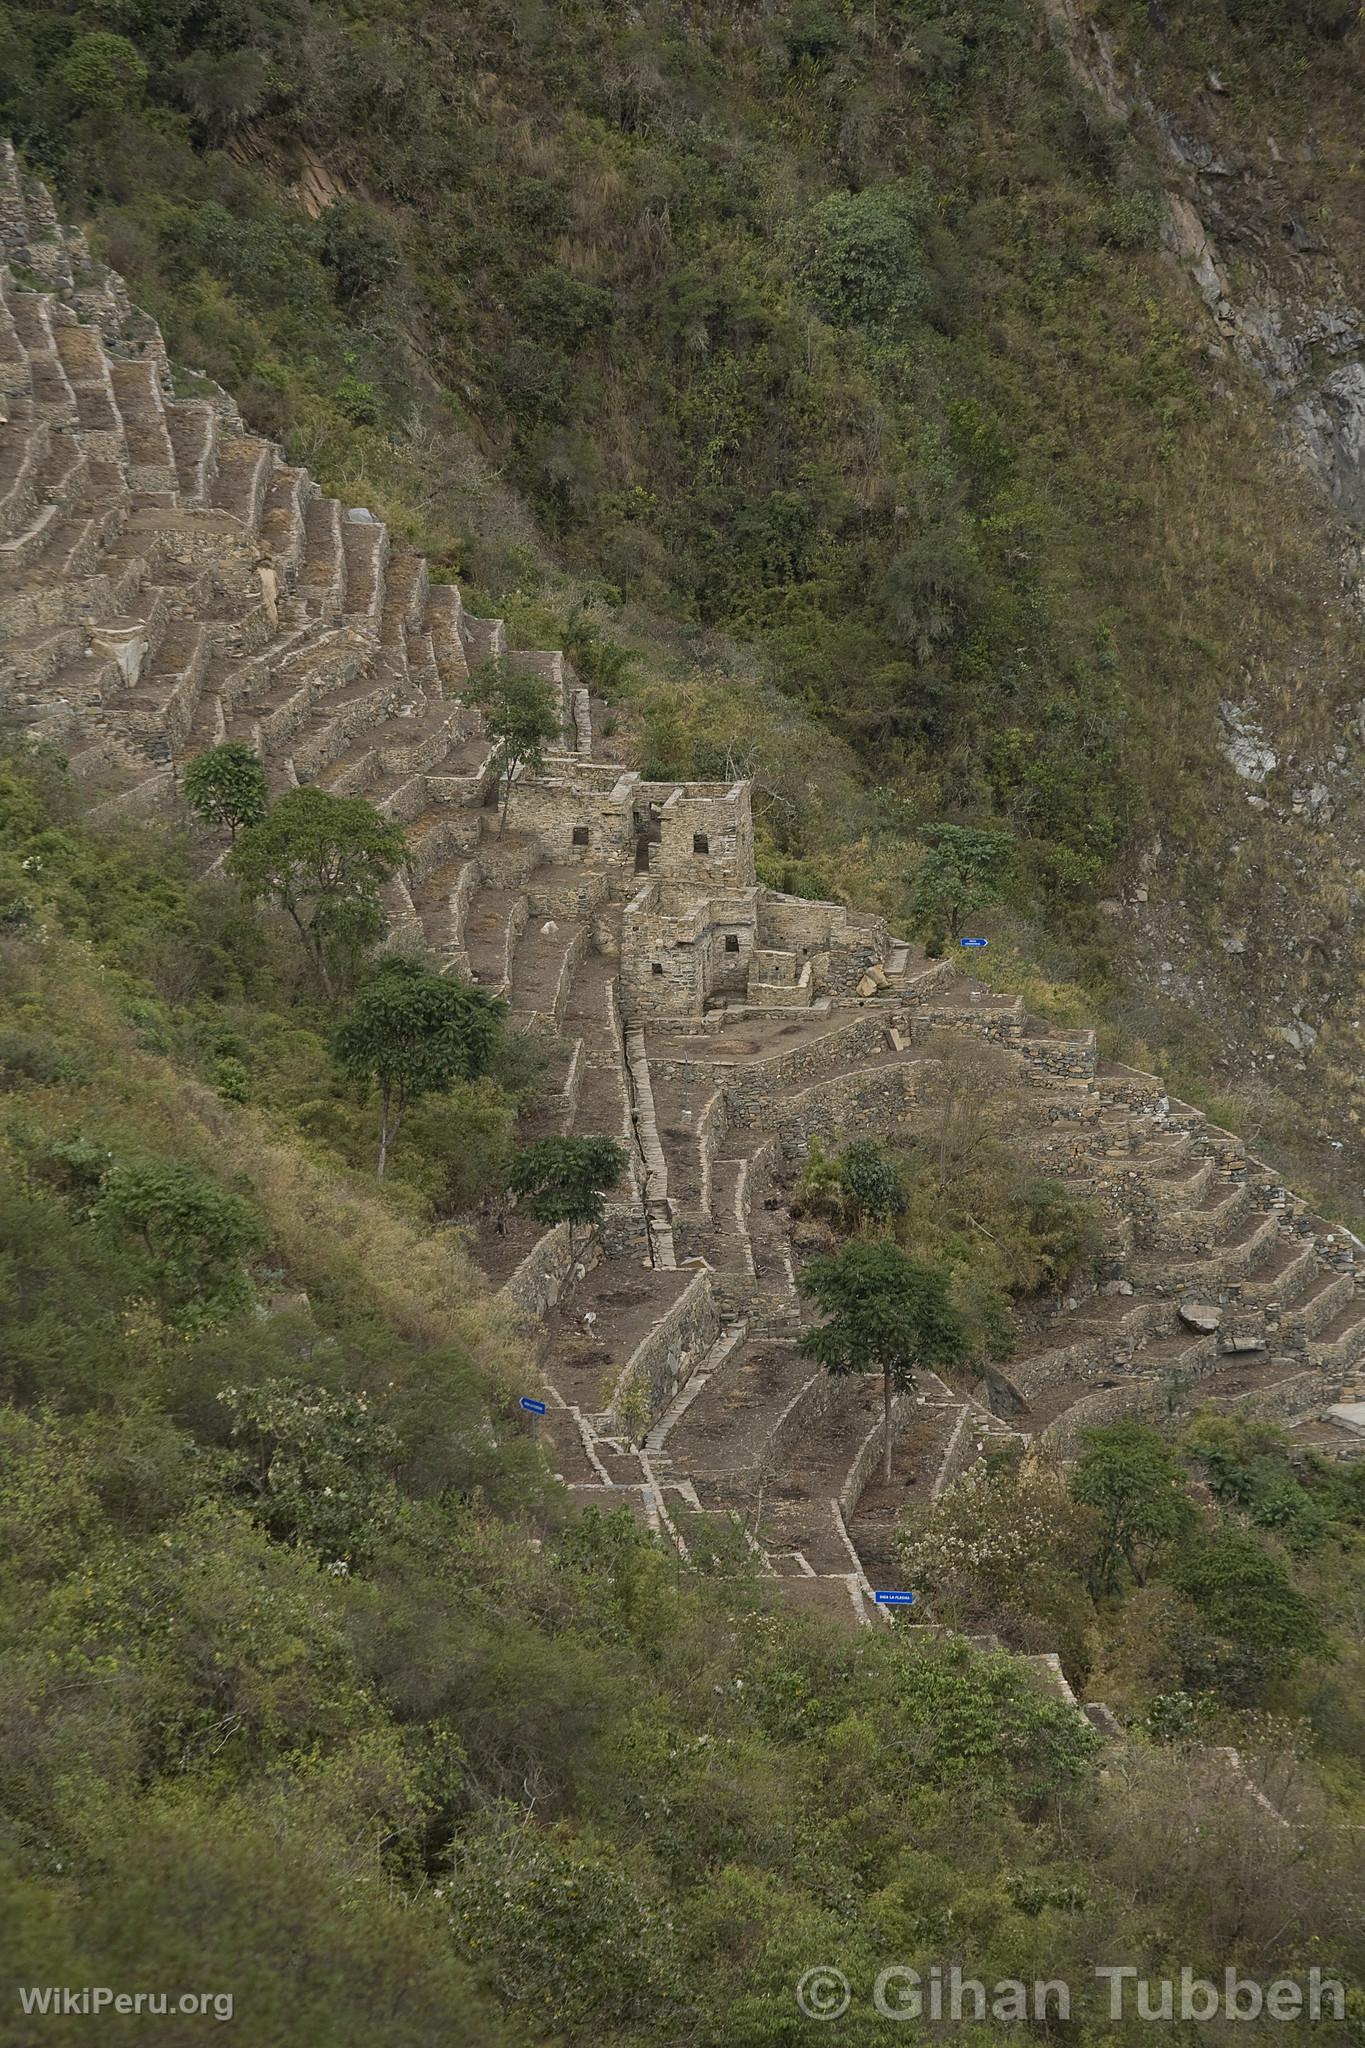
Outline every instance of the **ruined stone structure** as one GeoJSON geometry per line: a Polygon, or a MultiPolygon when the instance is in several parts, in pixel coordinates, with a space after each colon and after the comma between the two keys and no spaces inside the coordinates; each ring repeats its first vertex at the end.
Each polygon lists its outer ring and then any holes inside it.
{"type": "Polygon", "coordinates": [[[1235,1140],[1146,1076],[1098,1059],[1092,1033],[1054,1028],[841,906],[787,898],[756,884],[748,784],[654,784],[599,751],[600,712],[557,654],[516,653],[546,676],[561,707],[561,750],[513,792],[508,830],[499,830],[492,747],[462,694],[472,666],[508,651],[502,622],[476,618],[365,510],[344,508],[247,428],[223,392],[171,370],[160,335],[4,151],[0,168],[0,694],[6,714],[66,750],[95,822],[177,811],[184,761],[229,736],[257,750],[277,791],[303,783],[367,798],[407,831],[408,865],[389,893],[390,940],[506,995],[514,1022],[544,1038],[548,1061],[540,1128],[619,1135],[633,1160],[590,1271],[571,1273],[566,1232],[514,1228],[477,1249],[492,1282],[538,1334],[554,1463],[572,1488],[631,1509],[684,1550],[712,1523],[748,1545],[782,1597],[853,1622],[872,1619],[871,1582],[894,1585],[888,1539],[898,1505],[942,1492],[993,1440],[1015,1435],[1066,1456],[1087,1422],[1208,1402],[1240,1404],[1298,1425],[1306,1441],[1350,1448],[1324,1412],[1348,1387],[1365,1341],[1353,1239],[1315,1217],[1235,1140]],[[1049,1173],[1100,1198],[1112,1223],[1109,1273],[1087,1297],[1060,1303],[989,1385],[928,1383],[899,1404],[894,1488],[875,1481],[882,1429],[878,1383],[828,1380],[803,1359],[784,1192],[814,1136],[837,1143],[923,1118],[946,1053],[966,1036],[992,1043],[1013,1077],[1017,1138],[1049,1173]]]}

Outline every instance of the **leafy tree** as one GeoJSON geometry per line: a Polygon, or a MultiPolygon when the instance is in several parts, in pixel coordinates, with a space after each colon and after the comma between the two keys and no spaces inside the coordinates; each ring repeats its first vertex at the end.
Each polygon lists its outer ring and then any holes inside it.
{"type": "Polygon", "coordinates": [[[691,2017],[682,1947],[671,1915],[615,1861],[544,1831],[531,1843],[515,1809],[494,1812],[482,1825],[463,1830],[452,1862],[452,1905],[489,1972],[493,1987],[510,2005],[535,2010],[561,2040],[645,2039],[691,2017]]]}
{"type": "Polygon", "coordinates": [[[401,957],[387,960],[366,980],[338,1034],[338,1051],[352,1077],[379,1085],[381,1106],[377,1177],[384,1177],[389,1149],[413,1104],[425,1095],[444,1092],[456,1081],[475,1079],[486,1070],[497,1047],[506,1006],[487,992],[434,973],[419,961],[401,957]]]}
{"type": "Polygon", "coordinates": [[[840,1161],[841,1181],[851,1207],[860,1226],[884,1225],[906,1210],[906,1198],[900,1173],[894,1161],[876,1140],[861,1140],[849,1146],[840,1161]]]}
{"type": "Polygon", "coordinates": [[[183,1322],[215,1321],[242,1309],[250,1299],[250,1287],[241,1266],[244,1258],[264,1242],[260,1221],[247,1203],[190,1166],[160,1161],[114,1164],[103,1174],[91,1213],[97,1224],[132,1235],[147,1255],[155,1288],[167,1310],[183,1322]]]}
{"type": "Polygon", "coordinates": [[[1282,1559],[1266,1548],[1248,1529],[1221,1527],[1207,1543],[1183,1560],[1172,1574],[1173,1583],[1196,1607],[1208,1633],[1186,1644],[1187,1681],[1211,1688],[1234,1703],[1247,1701],[1267,1681],[1289,1675],[1305,1656],[1322,1655],[1330,1648],[1327,1636],[1310,1599],[1293,1585],[1282,1559]]]}
{"type": "Polygon", "coordinates": [[[821,199],[783,238],[797,274],[826,317],[837,325],[875,321],[920,313],[931,293],[923,256],[922,228],[930,203],[928,185],[903,180],[857,192],[837,191],[821,199]]]}
{"type": "Polygon", "coordinates": [[[1087,1665],[1095,1612],[1084,1577],[1095,1539],[1094,1512],[1071,1497],[1062,1474],[1042,1464],[998,1455],[971,1468],[935,1502],[911,1510],[895,1545],[908,1584],[929,1603],[933,1617],[960,1631],[997,1633],[1007,1645],[1025,1651],[1060,1651],[1069,1671],[1079,1679],[1087,1665]]]}
{"type": "Polygon", "coordinates": [[[362,797],[338,797],[311,786],[287,791],[262,819],[248,827],[230,854],[230,865],[249,901],[268,901],[283,909],[295,927],[328,997],[336,995],[338,969],[351,964],[384,930],[378,892],[402,861],[405,843],[402,828],[387,821],[362,797]]]}
{"type": "Polygon", "coordinates": [[[238,128],[256,118],[270,92],[270,66],[259,51],[244,48],[215,52],[200,48],[175,67],[169,82],[176,97],[201,127],[209,141],[217,147],[238,128]]]}
{"type": "Polygon", "coordinates": [[[526,1147],[514,1159],[509,1180],[512,1191],[525,1201],[532,1217],[548,1226],[563,1222],[569,1225],[572,1252],[575,1230],[599,1225],[605,1213],[605,1196],[623,1180],[628,1162],[624,1149],[616,1140],[601,1136],[545,1138],[526,1147]]]}
{"type": "Polygon", "coordinates": [[[264,767],[258,756],[245,744],[231,740],[195,757],[185,770],[184,794],[192,809],[207,823],[227,826],[233,844],[240,829],[257,823],[266,815],[268,804],[264,767]]]}
{"type": "Polygon", "coordinates": [[[148,67],[137,48],[123,36],[101,28],[77,37],[59,66],[57,77],[79,107],[98,113],[116,113],[138,101],[148,78],[148,67]]]}
{"type": "Polygon", "coordinates": [[[800,1349],[835,1375],[881,1371],[885,1428],[883,1475],[889,1484],[892,1467],[892,1410],[894,1395],[914,1388],[916,1371],[951,1366],[967,1357],[970,1346],[967,1322],[951,1299],[949,1275],[939,1268],[918,1264],[891,1242],[877,1241],[851,1243],[834,1254],[812,1261],[801,1274],[800,1285],[828,1319],[802,1336],[800,1349]]]}
{"type": "Polygon", "coordinates": [[[1336,1533],[1330,1489],[1320,1498],[1299,1479],[1290,1461],[1283,1432],[1256,1418],[1210,1411],[1196,1419],[1184,1436],[1182,1447],[1203,1471],[1213,1495],[1243,1511],[1256,1526],[1270,1530],[1296,1555],[1311,1552],[1336,1533]]]}
{"type": "Polygon", "coordinates": [[[551,684],[537,672],[498,658],[485,663],[466,686],[466,699],[482,711],[486,728],[497,743],[496,766],[505,784],[501,825],[505,828],[515,778],[519,774],[540,772],[549,743],[561,737],[560,715],[551,684]]]}
{"type": "Polygon", "coordinates": [[[1073,1498],[1097,1510],[1100,1520],[1095,1576],[1098,1586],[1113,1586],[1122,1561],[1139,1585],[1145,1584],[1154,1554],[1184,1537],[1193,1525],[1195,1511],[1185,1492],[1185,1475],[1177,1455],[1155,1430],[1137,1421],[1125,1420],[1085,1433],[1084,1448],[1071,1479],[1073,1498]]]}
{"type": "Polygon", "coordinates": [[[823,1214],[842,1229],[886,1225],[906,1210],[907,1202],[901,1172],[896,1162],[876,1140],[857,1141],[836,1158],[827,1157],[818,1139],[812,1140],[796,1192],[796,1213],[808,1211],[823,1214]]]}
{"type": "Polygon", "coordinates": [[[244,1484],[257,1501],[260,1521],[278,1540],[312,1546],[326,1563],[363,1564],[394,1521],[398,1495],[387,1470],[398,1450],[398,1438],[364,1393],[336,1392],[283,1379],[271,1379],[249,1387],[226,1386],[217,1397],[229,1411],[244,1484]]]}
{"type": "Polygon", "coordinates": [[[991,828],[945,824],[931,828],[924,835],[932,844],[913,876],[910,901],[912,918],[932,951],[941,951],[945,940],[956,942],[965,934],[969,918],[999,902],[1001,887],[1009,874],[1013,858],[1013,842],[1007,833],[991,828]]]}
{"type": "Polygon", "coordinates": [[[383,215],[362,202],[345,199],[326,209],[318,228],[324,260],[333,276],[337,301],[348,308],[376,299],[392,289],[401,272],[401,251],[395,233],[383,215]]]}
{"type": "Polygon", "coordinates": [[[601,326],[610,317],[612,302],[610,293],[549,264],[534,271],[519,285],[515,300],[520,323],[533,338],[551,348],[570,351],[577,347],[595,327],[601,326]]]}
{"type": "Polygon", "coordinates": [[[1018,1252],[1027,1262],[1029,1286],[1034,1288],[1062,1289],[1099,1255],[1104,1238],[1096,1208],[1061,1183],[1046,1176],[1029,1180],[1012,1196],[1009,1206],[1018,1252]]]}

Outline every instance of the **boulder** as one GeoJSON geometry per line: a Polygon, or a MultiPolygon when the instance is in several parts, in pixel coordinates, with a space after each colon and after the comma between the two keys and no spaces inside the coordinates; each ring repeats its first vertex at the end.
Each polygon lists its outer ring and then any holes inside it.
{"type": "Polygon", "coordinates": [[[1199,1333],[1208,1334],[1218,1331],[1222,1318],[1222,1311],[1216,1304],[1195,1301],[1180,1304],[1178,1311],[1179,1318],[1186,1327],[1199,1333]]]}

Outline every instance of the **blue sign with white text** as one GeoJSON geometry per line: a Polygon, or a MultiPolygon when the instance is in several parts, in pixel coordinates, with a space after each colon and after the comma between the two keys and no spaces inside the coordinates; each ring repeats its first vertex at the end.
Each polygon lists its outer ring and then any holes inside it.
{"type": "Polygon", "coordinates": [[[986,938],[978,937],[965,937],[960,940],[960,944],[963,948],[978,949],[987,947],[989,942],[986,938]]]}
{"type": "Polygon", "coordinates": [[[880,1604],[891,1605],[909,1605],[914,1603],[915,1597],[913,1592],[880,1590],[874,1592],[874,1601],[880,1604]]]}
{"type": "Polygon", "coordinates": [[[520,1405],[523,1410],[534,1415],[541,1416],[546,1415],[547,1409],[546,1403],[524,1395],[520,1400],[520,1405]]]}

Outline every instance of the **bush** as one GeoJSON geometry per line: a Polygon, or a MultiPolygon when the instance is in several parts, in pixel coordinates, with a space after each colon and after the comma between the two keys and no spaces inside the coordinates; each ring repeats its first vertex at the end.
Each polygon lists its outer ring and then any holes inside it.
{"type": "Polygon", "coordinates": [[[594,329],[606,323],[612,311],[611,293],[571,276],[552,266],[545,266],[529,275],[515,292],[516,321],[529,339],[552,349],[568,352],[578,347],[594,329]]]}
{"type": "Polygon", "coordinates": [[[122,36],[103,29],[77,36],[59,67],[57,76],[79,107],[97,113],[110,114],[119,112],[139,100],[148,77],[148,67],[136,47],[122,36]]]}
{"type": "Polygon", "coordinates": [[[1247,1530],[1230,1527],[1221,1529],[1171,1573],[1172,1581],[1197,1609],[1204,1628],[1188,1634],[1184,1647],[1187,1681],[1192,1687],[1214,1689],[1235,1705],[1255,1700],[1269,1681],[1289,1675],[1305,1657],[1326,1653],[1329,1640],[1309,1598],[1294,1586],[1282,1561],[1247,1530]]]}
{"type": "Polygon", "coordinates": [[[828,320],[838,325],[899,319],[922,313],[930,298],[930,283],[924,262],[923,231],[930,205],[926,186],[903,181],[858,192],[836,191],[817,203],[783,239],[796,274],[828,320]]]}
{"type": "Polygon", "coordinates": [[[402,268],[401,246],[391,222],[373,208],[354,200],[341,200],[326,210],[319,225],[318,238],[324,263],[331,272],[336,299],[342,307],[353,308],[389,293],[402,268]]]}
{"type": "Polygon", "coordinates": [[[264,1243],[264,1230],[249,1205],[191,1167],[163,1162],[116,1163],[103,1172],[91,1214],[106,1230],[126,1235],[145,1257],[152,1283],[162,1304],[176,1320],[192,1326],[240,1312],[251,1300],[250,1284],[241,1264],[245,1257],[264,1243]]]}
{"type": "Polygon", "coordinates": [[[1143,190],[1133,190],[1116,195],[1103,209],[1100,225],[1101,238],[1112,247],[1125,251],[1156,245],[1166,217],[1166,207],[1159,193],[1143,190]]]}

